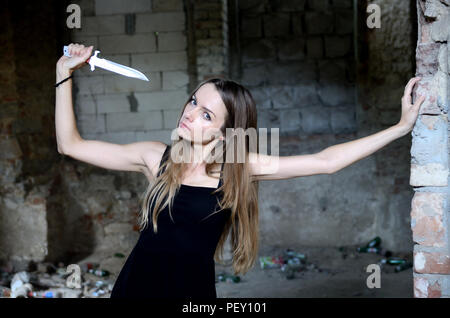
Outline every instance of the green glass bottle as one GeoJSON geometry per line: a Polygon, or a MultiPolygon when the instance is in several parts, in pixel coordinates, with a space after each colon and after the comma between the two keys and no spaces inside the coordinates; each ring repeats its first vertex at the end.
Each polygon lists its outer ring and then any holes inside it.
{"type": "Polygon", "coordinates": [[[390,258],[386,260],[386,263],[392,265],[398,265],[406,263],[406,260],[405,259],[395,258],[390,258]]]}
{"type": "Polygon", "coordinates": [[[395,272],[399,272],[407,269],[412,267],[413,266],[412,262],[406,262],[401,264],[400,264],[395,267],[395,272]]]}
{"type": "Polygon", "coordinates": [[[358,252],[363,253],[380,253],[381,249],[377,247],[359,247],[357,250],[358,252]]]}
{"type": "Polygon", "coordinates": [[[240,276],[230,275],[225,273],[221,273],[217,276],[217,280],[221,282],[226,282],[230,283],[231,282],[236,283],[240,282],[240,276]]]}
{"type": "Polygon", "coordinates": [[[381,243],[381,238],[377,236],[378,237],[376,237],[367,244],[366,247],[370,248],[371,247],[378,247],[381,243]]]}
{"type": "Polygon", "coordinates": [[[239,283],[240,281],[240,277],[238,276],[232,275],[228,275],[226,279],[227,282],[239,283]]]}

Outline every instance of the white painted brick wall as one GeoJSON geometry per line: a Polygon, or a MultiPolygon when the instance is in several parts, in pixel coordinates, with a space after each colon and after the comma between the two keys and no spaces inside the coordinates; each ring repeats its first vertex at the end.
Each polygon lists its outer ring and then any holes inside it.
{"type": "Polygon", "coordinates": [[[132,52],[137,53],[156,52],[156,44],[155,35],[151,33],[146,34],[122,35],[100,36],[98,41],[99,45],[99,50],[104,54],[120,54],[132,52]]]}
{"type": "Polygon", "coordinates": [[[144,73],[149,78],[150,82],[124,77],[99,68],[92,73],[88,65],[76,71],[74,81],[74,107],[77,118],[77,125],[82,138],[122,144],[132,143],[138,141],[156,140],[170,144],[172,131],[175,127],[182,108],[188,97],[187,89],[189,82],[187,71],[187,41],[183,0],[91,0],[90,13],[82,12],[82,29],[74,29],[71,33],[71,42],[80,43],[101,51],[99,56],[117,63],[135,68],[144,73]],[[135,35],[125,35],[125,15],[129,13],[136,13],[135,35]],[[129,99],[132,94],[137,101],[137,111],[132,112],[129,99]]]}
{"type": "Polygon", "coordinates": [[[140,93],[136,93],[135,96],[138,102],[139,106],[139,110],[145,111],[160,110],[181,110],[184,105],[187,101],[188,95],[186,92],[178,91],[161,91],[163,92],[140,93]]]}
{"type": "Polygon", "coordinates": [[[144,131],[136,132],[136,141],[159,141],[167,144],[171,144],[171,136],[172,130],[153,130],[151,131],[144,131]]]}
{"type": "Polygon", "coordinates": [[[132,143],[136,141],[136,133],[134,132],[108,132],[110,133],[92,134],[81,134],[81,138],[88,140],[97,140],[104,141],[112,143],[121,144],[125,144],[132,143]]]}
{"type": "Polygon", "coordinates": [[[104,85],[105,93],[109,94],[110,93],[136,92],[142,92],[160,90],[161,88],[161,81],[159,72],[145,72],[145,74],[149,79],[151,81],[144,81],[139,79],[124,77],[126,76],[116,75],[110,72],[110,75],[104,75],[104,85]]]}
{"type": "Polygon", "coordinates": [[[129,112],[130,110],[130,106],[126,94],[107,94],[109,95],[99,96],[96,99],[97,109],[98,113],[102,113],[129,112]]]}
{"type": "Polygon", "coordinates": [[[125,19],[125,15],[115,15],[113,16],[103,16],[83,17],[81,20],[81,29],[75,29],[74,32],[75,34],[87,36],[88,35],[94,35],[98,36],[100,35],[104,35],[125,34],[125,25],[124,27],[125,19]]]}
{"type": "Polygon", "coordinates": [[[169,129],[174,129],[177,127],[177,123],[178,119],[181,114],[181,107],[180,110],[163,110],[164,128],[169,129]]]}
{"type": "Polygon", "coordinates": [[[151,0],[95,0],[95,15],[105,15],[127,13],[150,12],[152,5],[151,0]]]}
{"type": "Polygon", "coordinates": [[[186,90],[189,82],[189,76],[186,71],[169,71],[165,72],[162,72],[162,89],[165,90],[186,90]]]}
{"type": "Polygon", "coordinates": [[[77,95],[74,99],[74,108],[75,114],[96,114],[98,111],[97,106],[92,96],[88,95],[77,95]]]}
{"type": "Polygon", "coordinates": [[[185,30],[185,12],[165,12],[163,13],[137,14],[136,15],[136,33],[141,33],[159,31],[157,32],[172,31],[181,31],[185,30]]]}
{"type": "Polygon", "coordinates": [[[187,70],[187,55],[186,51],[182,51],[178,52],[157,53],[139,54],[131,54],[131,67],[138,69],[142,72],[143,71],[168,71],[183,70],[187,70]]]}
{"type": "Polygon", "coordinates": [[[99,76],[95,75],[96,76],[88,76],[76,78],[74,82],[73,88],[76,94],[88,95],[93,94],[104,94],[104,85],[103,76],[99,76]]]}
{"type": "Polygon", "coordinates": [[[80,133],[103,133],[106,131],[105,128],[105,115],[101,114],[78,114],[76,117],[77,127],[80,133]]]}
{"type": "Polygon", "coordinates": [[[130,131],[144,130],[163,129],[162,111],[152,111],[148,112],[144,111],[138,111],[140,112],[126,113],[110,113],[106,114],[106,128],[107,132],[130,131]]]}
{"type": "MultiPolygon", "coordinates": [[[[86,46],[90,46],[93,45],[94,47],[94,51],[97,47],[98,49],[98,37],[93,35],[85,35],[82,33],[80,33],[74,32],[71,37],[71,41],[74,43],[82,44],[86,46]]],[[[61,55],[63,51],[61,49],[61,55]]]]}
{"type": "Polygon", "coordinates": [[[158,52],[177,51],[183,51],[187,49],[187,40],[186,35],[182,32],[159,32],[158,35],[158,52]]]}

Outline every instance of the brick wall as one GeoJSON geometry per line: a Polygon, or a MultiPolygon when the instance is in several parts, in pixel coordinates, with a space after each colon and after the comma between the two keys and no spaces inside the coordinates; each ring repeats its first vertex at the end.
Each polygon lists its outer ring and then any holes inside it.
{"type": "MultiPolygon", "coordinates": [[[[52,33],[56,29],[49,18],[58,15],[66,20],[65,7],[48,13],[52,5],[33,4],[18,16],[9,10],[2,11],[0,22],[8,32],[2,33],[2,83],[0,117],[3,153],[0,158],[2,200],[0,206],[0,236],[12,231],[18,235],[2,241],[1,251],[14,251],[18,253],[0,256],[39,260],[47,254],[48,259],[76,262],[80,257],[101,251],[129,253],[137,238],[136,219],[138,198],[148,183],[143,174],[103,170],[60,155],[56,150],[53,121],[54,103],[53,86],[55,64],[63,49],[54,39],[62,36],[52,33]],[[27,71],[30,66],[16,61],[39,61],[31,76],[27,71]],[[32,47],[43,43],[46,48],[32,54],[32,47]],[[30,37],[32,25],[40,36],[30,37]],[[20,210],[20,222],[15,222],[16,212],[20,210]],[[37,221],[30,226],[30,214],[37,221]],[[73,260],[65,258],[68,254],[76,256],[73,260]],[[36,244],[30,245],[30,237],[36,244]]],[[[380,128],[379,117],[387,126],[400,118],[400,96],[410,73],[410,24],[408,6],[401,2],[378,0],[383,10],[383,29],[371,31],[367,47],[371,53],[368,61],[372,82],[358,84],[368,92],[361,100],[358,132],[337,128],[336,121],[354,128],[352,112],[338,113],[344,107],[351,107],[353,79],[351,60],[352,50],[335,39],[352,37],[350,27],[351,1],[262,1],[238,0],[239,47],[244,51],[239,57],[242,76],[233,79],[242,80],[258,100],[259,126],[282,127],[281,155],[311,153],[330,145],[362,137],[380,128]]],[[[136,1],[125,6],[123,1],[80,0],[82,11],[82,29],[71,33],[71,41],[94,45],[107,58],[139,69],[148,75],[151,82],[129,79],[98,69],[92,73],[88,67],[77,71],[74,88],[77,122],[83,137],[121,143],[143,140],[160,140],[168,142],[169,135],[188,90],[198,80],[227,73],[227,20],[231,15],[223,1],[136,1]],[[184,5],[189,2],[199,14],[187,18],[184,5]],[[197,29],[194,39],[184,33],[192,23],[197,29]],[[187,49],[196,48],[192,65],[187,49]],[[133,50],[127,51],[127,42],[133,50]]],[[[412,195],[408,183],[410,143],[406,138],[387,147],[378,153],[332,176],[321,176],[263,183],[260,189],[261,245],[293,246],[297,244],[319,246],[360,244],[376,235],[382,235],[383,246],[394,251],[411,250],[410,204],[412,195]],[[346,191],[339,190],[346,183],[346,191]]],[[[445,225],[447,208],[436,203],[430,222],[436,226],[441,207],[445,225]]],[[[443,193],[439,187],[426,186],[424,192],[443,193]]],[[[432,125],[436,116],[430,116],[424,123],[432,125]]],[[[431,287],[446,281],[438,280],[430,281],[431,287]]],[[[428,138],[427,131],[421,123],[421,134],[428,138]]],[[[442,41],[434,44],[441,51],[442,41]]],[[[436,239],[442,239],[441,232],[437,231],[436,239]]],[[[17,8],[24,6],[18,0],[17,8]]]]}
{"type": "Polygon", "coordinates": [[[450,72],[449,62],[450,14],[449,2],[433,0],[424,1],[418,0],[417,3],[419,36],[418,37],[416,55],[417,64],[416,75],[423,77],[415,91],[415,96],[425,94],[427,98],[421,108],[418,120],[412,133],[413,141],[411,152],[411,170],[410,183],[414,188],[415,192],[412,200],[411,219],[411,227],[413,232],[414,248],[414,297],[450,297],[450,228],[448,183],[449,173],[449,135],[448,112],[450,88],[449,76],[450,72]]]}
{"type": "Polygon", "coordinates": [[[186,19],[182,0],[164,1],[160,0],[146,1],[137,0],[131,2],[123,0],[108,1],[104,0],[84,0],[78,2],[82,9],[81,29],[72,31],[72,42],[92,45],[101,52],[101,57],[138,69],[149,78],[150,82],[129,78],[99,69],[92,72],[86,67],[76,73],[74,84],[76,114],[78,127],[83,138],[101,140],[117,143],[127,143],[146,140],[157,140],[169,143],[171,130],[175,128],[181,107],[186,100],[188,91],[186,19]]]}
{"type": "Polygon", "coordinates": [[[228,47],[227,17],[227,9],[226,0],[197,0],[193,2],[194,17],[193,20],[195,32],[195,43],[193,43],[196,49],[196,70],[197,82],[213,77],[223,77],[227,71],[228,56],[227,52],[228,47]]]}
{"type": "MultiPolygon", "coordinates": [[[[376,0],[368,2],[358,2],[358,71],[357,75],[358,99],[358,125],[362,132],[359,136],[366,136],[396,124],[401,119],[401,98],[406,84],[410,78],[414,76],[415,69],[414,54],[416,46],[417,36],[415,28],[415,8],[407,1],[376,0]],[[366,11],[368,3],[378,4],[381,11],[381,28],[368,28],[366,21],[368,15],[366,11]]],[[[361,176],[366,176],[370,185],[366,191],[375,195],[367,202],[373,203],[378,202],[376,216],[373,221],[373,233],[377,233],[384,241],[383,246],[388,246],[393,250],[405,250],[412,254],[413,245],[410,221],[411,199],[414,193],[409,183],[410,165],[405,163],[410,163],[411,135],[409,134],[387,145],[362,162],[372,160],[373,167],[361,172],[361,176]]],[[[368,213],[371,209],[365,208],[363,213],[368,213]]],[[[349,169],[355,169],[360,164],[358,163],[349,169]]]]}
{"type": "Polygon", "coordinates": [[[354,76],[353,27],[352,1],[258,1],[246,0],[239,1],[240,29],[240,42],[242,53],[242,76],[239,80],[250,89],[257,102],[259,117],[259,127],[280,127],[281,135],[304,135],[356,132],[356,116],[354,76]]]}
{"type": "Polygon", "coordinates": [[[0,5],[0,54],[1,58],[0,67],[0,227],[0,261],[9,260],[17,265],[23,265],[31,259],[38,261],[44,259],[48,251],[47,210],[48,182],[52,180],[52,174],[55,170],[54,163],[59,156],[55,150],[56,144],[54,128],[54,89],[56,52],[55,52],[58,24],[54,13],[61,7],[56,1],[50,1],[43,8],[37,2],[17,1],[2,1],[0,5]]]}

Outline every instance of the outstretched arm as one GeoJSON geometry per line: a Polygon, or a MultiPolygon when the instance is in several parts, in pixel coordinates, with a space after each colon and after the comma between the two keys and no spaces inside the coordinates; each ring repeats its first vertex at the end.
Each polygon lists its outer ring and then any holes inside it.
{"type": "Polygon", "coordinates": [[[406,127],[397,124],[386,129],[374,134],[348,142],[331,146],[323,150],[323,155],[329,158],[331,173],[334,173],[374,153],[394,140],[406,135],[408,131],[406,127]]]}
{"type": "Polygon", "coordinates": [[[370,155],[388,144],[394,140],[404,136],[412,130],[417,119],[420,107],[424,100],[424,96],[422,96],[413,104],[411,104],[411,94],[413,86],[420,80],[420,77],[411,78],[406,86],[402,100],[402,113],[400,121],[395,125],[379,132],[366,137],[326,148],[323,153],[330,161],[331,170],[333,173],[342,169],[370,155]]]}
{"type": "Polygon", "coordinates": [[[422,96],[413,104],[411,104],[411,92],[413,87],[420,79],[418,76],[410,80],[406,86],[402,100],[402,113],[400,121],[395,125],[372,135],[348,142],[331,146],[315,154],[294,156],[279,157],[250,154],[250,165],[253,176],[259,180],[270,180],[291,178],[319,174],[332,174],[370,155],[394,140],[399,138],[405,135],[411,131],[417,119],[420,106],[424,100],[424,96],[422,96]]]}

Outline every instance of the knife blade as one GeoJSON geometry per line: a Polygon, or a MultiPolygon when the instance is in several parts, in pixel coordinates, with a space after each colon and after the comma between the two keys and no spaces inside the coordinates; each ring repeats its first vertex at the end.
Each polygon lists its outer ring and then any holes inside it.
{"type": "MultiPolygon", "coordinates": [[[[150,81],[144,74],[137,70],[130,67],[119,64],[102,58],[98,58],[97,56],[100,51],[96,49],[93,55],[85,61],[90,65],[91,71],[94,71],[95,67],[99,67],[125,76],[140,79],[146,81],[150,81]]],[[[72,57],[69,53],[69,46],[64,46],[63,50],[65,56],[72,57]]]]}

